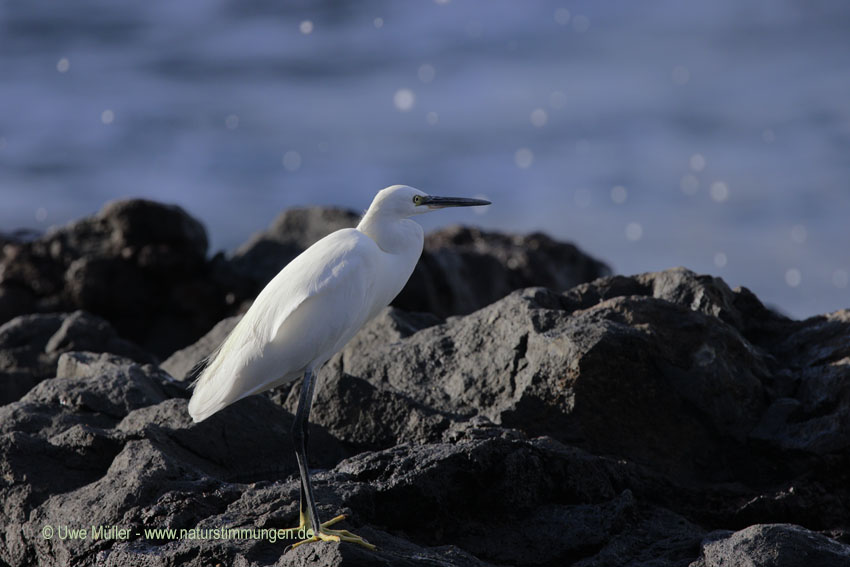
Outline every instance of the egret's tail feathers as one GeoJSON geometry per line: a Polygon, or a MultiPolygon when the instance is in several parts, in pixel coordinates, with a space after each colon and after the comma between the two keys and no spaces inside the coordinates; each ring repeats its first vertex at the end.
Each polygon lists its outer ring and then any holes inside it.
{"type": "Polygon", "coordinates": [[[197,399],[194,395],[189,404],[189,413],[195,423],[201,422],[228,405],[228,403],[223,402],[219,402],[211,404],[204,404],[197,399]]]}
{"type": "Polygon", "coordinates": [[[194,422],[200,422],[244,396],[236,387],[237,377],[241,369],[237,361],[244,360],[233,348],[233,332],[207,360],[207,363],[193,384],[194,391],[188,406],[188,411],[194,422]]]}
{"type": "Polygon", "coordinates": [[[210,356],[208,362],[193,385],[194,391],[188,406],[188,411],[194,422],[200,422],[229,405],[241,399],[295,379],[303,373],[303,368],[298,370],[280,375],[281,363],[274,357],[264,355],[262,350],[257,348],[257,341],[246,340],[245,333],[250,333],[250,328],[240,322],[217,351],[210,356]]]}
{"type": "Polygon", "coordinates": [[[225,339],[217,351],[211,355],[193,385],[194,391],[188,406],[189,413],[195,422],[200,422],[229,405],[241,399],[296,379],[305,369],[304,365],[298,362],[300,342],[283,350],[270,338],[254,329],[249,311],[225,339]]]}
{"type": "Polygon", "coordinates": [[[202,372],[209,364],[216,353],[214,353],[201,359],[191,367],[191,368],[184,376],[184,381],[191,381],[190,385],[193,389],[199,379],[202,372]]]}
{"type": "Polygon", "coordinates": [[[209,364],[203,371],[193,385],[194,391],[188,405],[188,411],[194,422],[199,422],[204,420],[213,414],[222,409],[229,403],[225,401],[223,389],[216,388],[216,384],[219,380],[215,380],[214,373],[210,371],[213,365],[209,364]]]}

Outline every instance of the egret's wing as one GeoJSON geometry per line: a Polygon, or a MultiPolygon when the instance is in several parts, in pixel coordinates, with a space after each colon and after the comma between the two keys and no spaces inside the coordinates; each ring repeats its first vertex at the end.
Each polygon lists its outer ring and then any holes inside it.
{"type": "MultiPolygon", "coordinates": [[[[308,299],[335,293],[349,298],[356,305],[362,302],[371,290],[368,271],[375,268],[374,261],[378,249],[373,240],[356,229],[342,229],[320,240],[286,266],[260,293],[252,306],[255,315],[250,321],[255,338],[262,343],[274,340],[291,314],[308,299]]],[[[339,305],[341,312],[336,313],[336,317],[344,317],[352,311],[339,305]]]]}
{"type": "Polygon", "coordinates": [[[233,402],[296,377],[312,362],[331,355],[349,339],[365,321],[374,292],[373,277],[377,246],[369,237],[354,229],[342,229],[322,239],[292,261],[263,289],[241,321],[224,342],[196,383],[189,411],[195,421],[200,421],[233,402]]]}

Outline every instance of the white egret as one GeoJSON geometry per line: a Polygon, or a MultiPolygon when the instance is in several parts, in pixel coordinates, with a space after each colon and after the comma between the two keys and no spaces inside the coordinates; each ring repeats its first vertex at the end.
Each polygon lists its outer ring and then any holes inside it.
{"type": "Polygon", "coordinates": [[[489,205],[488,200],[436,197],[407,186],[395,185],[379,191],[356,229],[341,229],[318,241],[284,267],[260,293],[246,314],[214,354],[196,382],[188,410],[194,421],[199,422],[240,399],[304,377],[292,432],[300,476],[301,496],[299,529],[312,530],[312,536],[295,545],[315,541],[347,541],[375,549],[364,539],[345,530],[332,530],[328,528],[345,517],[338,516],[324,523],[319,521],[307,464],[306,451],[309,415],[313,397],[316,371],[400,292],[411,275],[423,249],[423,228],[408,217],[446,207],[489,205]]]}

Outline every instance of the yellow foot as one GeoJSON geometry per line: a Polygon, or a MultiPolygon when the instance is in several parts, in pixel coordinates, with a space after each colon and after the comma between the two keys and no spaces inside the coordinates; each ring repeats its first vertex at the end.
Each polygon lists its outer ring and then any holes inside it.
{"type": "MultiPolygon", "coordinates": [[[[307,543],[322,541],[331,541],[338,542],[342,541],[357,544],[373,551],[377,549],[375,546],[369,543],[364,539],[346,530],[332,530],[327,528],[345,519],[346,515],[340,515],[320,524],[319,533],[293,544],[290,548],[294,548],[307,543]]],[[[302,524],[296,532],[303,530],[305,524],[302,524]]],[[[312,529],[308,529],[307,532],[312,534],[312,529]]]]}

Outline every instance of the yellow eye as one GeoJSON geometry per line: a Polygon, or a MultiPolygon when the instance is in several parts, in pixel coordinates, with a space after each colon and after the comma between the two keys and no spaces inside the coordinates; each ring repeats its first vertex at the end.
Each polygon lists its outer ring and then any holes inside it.
{"type": "Polygon", "coordinates": [[[413,197],[413,200],[414,204],[418,206],[421,205],[422,201],[422,197],[418,195],[417,195],[413,197]]]}

